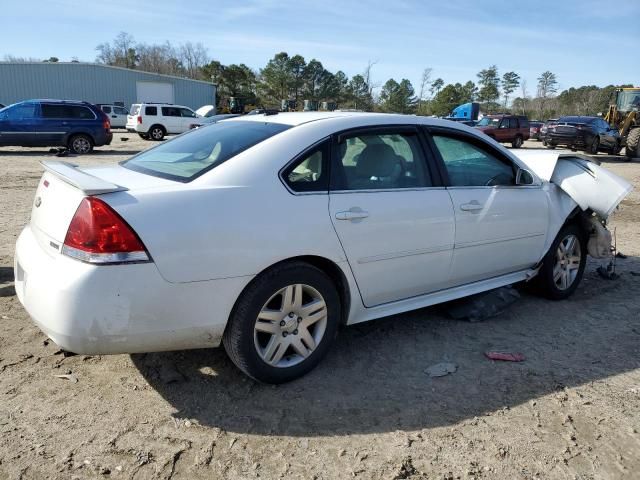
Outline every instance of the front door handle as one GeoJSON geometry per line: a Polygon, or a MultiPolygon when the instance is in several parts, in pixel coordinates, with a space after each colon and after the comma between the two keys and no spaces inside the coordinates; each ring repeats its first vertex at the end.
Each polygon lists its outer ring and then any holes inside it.
{"type": "Polygon", "coordinates": [[[356,207],[355,207],[347,211],[343,211],[337,212],[336,211],[335,218],[339,220],[354,220],[366,218],[369,216],[369,213],[356,207]]]}
{"type": "Polygon", "coordinates": [[[485,207],[478,202],[474,200],[469,203],[463,204],[460,205],[460,209],[463,211],[470,211],[470,212],[482,210],[485,207]]]}

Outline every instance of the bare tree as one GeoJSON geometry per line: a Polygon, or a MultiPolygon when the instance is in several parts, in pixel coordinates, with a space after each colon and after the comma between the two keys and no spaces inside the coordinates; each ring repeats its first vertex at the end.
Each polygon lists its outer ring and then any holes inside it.
{"type": "Polygon", "coordinates": [[[522,105],[521,104],[522,110],[522,114],[524,115],[526,114],[525,110],[525,106],[528,96],[527,86],[527,82],[526,79],[523,79],[520,84],[521,89],[521,93],[522,105]]]}
{"type": "Polygon", "coordinates": [[[419,92],[417,110],[419,114],[421,111],[422,103],[425,98],[426,93],[428,89],[431,84],[431,77],[433,69],[428,67],[424,69],[422,74],[419,92]]]}
{"type": "Polygon", "coordinates": [[[186,71],[187,76],[191,78],[202,78],[201,68],[208,63],[209,59],[207,50],[202,43],[198,43],[194,44],[190,42],[187,42],[180,47],[180,54],[179,58],[186,71]]]}

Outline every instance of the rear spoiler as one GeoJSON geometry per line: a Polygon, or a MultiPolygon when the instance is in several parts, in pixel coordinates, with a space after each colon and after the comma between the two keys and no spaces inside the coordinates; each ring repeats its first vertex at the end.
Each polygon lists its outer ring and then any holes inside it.
{"type": "Polygon", "coordinates": [[[79,166],[69,162],[59,161],[40,161],[45,170],[51,173],[59,178],[63,181],[81,190],[88,196],[128,190],[127,188],[109,182],[89,174],[77,168],[79,166]]]}

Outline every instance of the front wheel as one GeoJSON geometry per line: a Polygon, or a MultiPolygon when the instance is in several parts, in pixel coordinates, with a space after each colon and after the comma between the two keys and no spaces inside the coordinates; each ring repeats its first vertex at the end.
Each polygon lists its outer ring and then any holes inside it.
{"type": "Polygon", "coordinates": [[[90,137],[81,133],[70,138],[68,145],[70,151],[75,154],[86,154],[90,153],[93,149],[93,143],[90,137]]]}
{"type": "Polygon", "coordinates": [[[337,332],[341,310],[339,295],[331,279],[321,270],[302,262],[293,262],[274,267],[257,277],[245,290],[235,305],[223,338],[223,343],[227,353],[236,366],[252,378],[265,383],[283,383],[299,377],[313,369],[326,354],[337,332]]]}
{"type": "Polygon", "coordinates": [[[600,141],[599,136],[595,136],[590,146],[588,147],[587,152],[588,153],[593,155],[597,155],[599,149],[600,141]]]}
{"type": "Polygon", "coordinates": [[[581,229],[575,224],[568,224],[561,229],[544,259],[536,280],[545,296],[554,300],[560,300],[565,299],[572,295],[580,283],[585,269],[587,252],[586,243],[586,237],[581,229]]]}

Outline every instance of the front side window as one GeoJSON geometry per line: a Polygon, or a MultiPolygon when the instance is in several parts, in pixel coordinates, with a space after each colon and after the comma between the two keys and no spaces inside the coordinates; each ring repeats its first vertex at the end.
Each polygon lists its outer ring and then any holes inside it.
{"type": "Polygon", "coordinates": [[[333,190],[357,190],[414,188],[431,186],[426,174],[425,161],[417,134],[413,132],[406,133],[372,134],[358,134],[343,139],[338,143],[337,154],[333,190]]]}
{"type": "Polygon", "coordinates": [[[329,147],[329,142],[326,141],[321,144],[302,154],[300,158],[287,168],[282,174],[282,178],[293,191],[298,192],[327,192],[329,184],[327,167],[329,147]]]}
{"type": "Polygon", "coordinates": [[[445,165],[449,178],[451,186],[484,186],[515,185],[515,175],[513,167],[507,160],[502,160],[485,149],[464,139],[434,134],[433,139],[445,165]]]}
{"type": "Polygon", "coordinates": [[[27,104],[20,104],[5,108],[0,116],[0,120],[19,121],[31,119],[35,118],[36,112],[36,105],[31,103],[27,104]]]}
{"type": "Polygon", "coordinates": [[[192,110],[185,108],[181,108],[180,110],[182,118],[183,117],[187,117],[192,118],[196,117],[196,115],[192,110]]]}
{"type": "Polygon", "coordinates": [[[245,150],[287,129],[291,126],[274,123],[236,121],[215,123],[206,127],[195,129],[149,150],[143,152],[122,163],[125,168],[160,177],[178,181],[187,182],[212,169],[245,150]]]}

